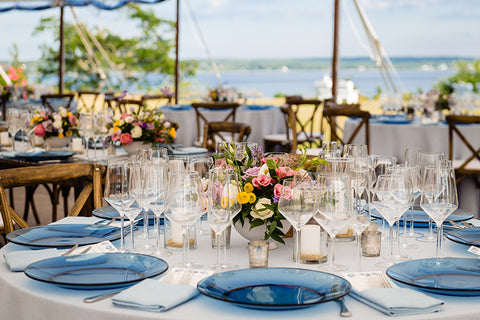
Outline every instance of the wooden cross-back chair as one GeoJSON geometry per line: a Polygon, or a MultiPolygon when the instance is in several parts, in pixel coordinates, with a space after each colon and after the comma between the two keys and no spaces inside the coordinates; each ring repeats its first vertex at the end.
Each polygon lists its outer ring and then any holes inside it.
{"type": "Polygon", "coordinates": [[[83,108],[83,110],[81,111],[88,112],[93,112],[98,99],[101,95],[101,93],[97,91],[87,90],[79,90],[81,91],[77,91],[77,102],[78,108],[83,108]]]}
{"type": "Polygon", "coordinates": [[[367,145],[367,150],[369,150],[370,138],[370,132],[369,120],[371,116],[369,112],[361,110],[359,104],[338,104],[332,101],[327,101],[323,110],[323,115],[330,127],[330,137],[331,141],[336,141],[342,145],[351,144],[362,128],[362,126],[365,130],[365,145],[367,145]],[[347,138],[343,136],[343,128],[338,125],[337,121],[337,117],[357,118],[360,120],[350,137],[347,138]]]}
{"type": "Polygon", "coordinates": [[[141,99],[142,105],[145,110],[155,110],[162,106],[167,104],[171,104],[173,96],[168,96],[161,94],[163,95],[145,95],[141,97],[141,99]]]}
{"type": "Polygon", "coordinates": [[[286,104],[280,108],[284,118],[286,127],[286,133],[282,134],[275,134],[264,136],[265,151],[294,152],[299,144],[303,144],[310,148],[316,145],[320,146],[323,138],[322,127],[322,119],[320,113],[320,122],[317,122],[318,115],[317,115],[323,101],[316,99],[304,99],[299,96],[290,96],[286,98],[286,104]],[[315,124],[320,123],[320,131],[316,131],[315,124]]]}
{"type": "Polygon", "coordinates": [[[47,108],[53,112],[58,110],[57,103],[53,103],[60,101],[62,106],[67,109],[70,108],[73,101],[75,95],[73,94],[45,94],[41,96],[42,107],[47,108]]]}
{"type": "Polygon", "coordinates": [[[6,106],[10,96],[10,94],[9,92],[5,92],[0,95],[0,112],[1,110],[3,120],[6,121],[6,111],[7,107],[6,106]]]}
{"type": "Polygon", "coordinates": [[[196,117],[197,131],[197,139],[194,143],[195,145],[200,146],[203,144],[204,139],[202,136],[205,130],[206,125],[212,120],[208,118],[208,114],[205,112],[212,111],[218,111],[225,110],[229,111],[226,117],[221,122],[227,122],[234,123],[236,119],[236,114],[237,110],[240,106],[240,103],[226,102],[213,102],[211,103],[192,103],[192,107],[194,108],[196,117]]]}
{"type": "Polygon", "coordinates": [[[110,109],[113,111],[117,110],[118,99],[113,92],[106,92],[104,95],[104,108],[110,109]]]}
{"type": "Polygon", "coordinates": [[[246,142],[248,138],[251,133],[251,127],[247,124],[235,122],[209,122],[205,127],[203,138],[203,143],[202,147],[207,149],[212,152],[214,152],[216,148],[216,141],[227,141],[246,142]],[[227,139],[225,138],[225,134],[229,134],[227,139]]]}
{"type": "Polygon", "coordinates": [[[81,187],[81,190],[76,198],[76,200],[69,212],[67,216],[78,216],[82,211],[82,209],[89,210],[95,208],[99,208],[102,204],[102,179],[104,167],[98,164],[82,163],[71,163],[67,164],[56,164],[24,167],[20,168],[0,170],[0,209],[2,216],[4,227],[0,232],[7,234],[13,231],[15,226],[21,228],[29,227],[28,223],[15,211],[9,203],[4,189],[19,187],[25,187],[48,183],[59,184],[69,184],[81,187]],[[93,196],[93,208],[88,200],[93,196]]]}
{"type": "Polygon", "coordinates": [[[476,177],[477,185],[479,187],[480,169],[480,144],[472,145],[474,144],[471,139],[469,140],[462,131],[459,125],[472,124],[480,124],[480,116],[450,115],[449,114],[446,118],[449,128],[449,159],[452,160],[452,164],[455,169],[457,183],[467,177],[476,177]],[[454,148],[455,134],[467,149],[471,152],[470,156],[464,159],[454,159],[453,152],[454,152],[454,148]]]}

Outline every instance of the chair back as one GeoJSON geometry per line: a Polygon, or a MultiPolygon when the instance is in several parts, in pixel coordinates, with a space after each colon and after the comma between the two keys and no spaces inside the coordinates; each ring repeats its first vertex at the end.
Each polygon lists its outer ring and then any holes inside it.
{"type": "Polygon", "coordinates": [[[5,189],[20,187],[26,187],[54,183],[64,183],[73,184],[83,187],[67,216],[77,216],[88,203],[89,198],[93,193],[93,208],[99,208],[102,204],[101,180],[105,170],[103,166],[97,164],[85,163],[69,163],[67,164],[57,164],[23,167],[0,170],[0,210],[2,215],[4,226],[4,232],[7,234],[14,230],[14,221],[19,228],[30,227],[27,223],[12,207],[7,200],[5,189]]]}
{"type": "Polygon", "coordinates": [[[129,112],[132,107],[138,110],[142,109],[143,105],[143,103],[141,99],[117,99],[116,105],[116,109],[120,111],[120,113],[125,113],[129,112]]]}
{"type": "Polygon", "coordinates": [[[41,96],[42,107],[47,108],[53,112],[58,111],[59,106],[62,106],[68,110],[71,106],[75,95],[73,94],[45,94],[41,96]],[[58,104],[60,101],[61,105],[58,104]]]}
{"type": "Polygon", "coordinates": [[[202,135],[204,132],[206,127],[211,120],[208,118],[208,114],[205,112],[211,111],[215,111],[226,110],[230,112],[227,115],[221,122],[228,122],[235,123],[237,109],[240,107],[240,103],[220,102],[211,103],[192,103],[192,107],[194,108],[196,117],[197,131],[197,141],[203,141],[202,135]]]}
{"type": "Polygon", "coordinates": [[[360,110],[360,104],[338,104],[332,101],[327,101],[323,110],[323,115],[330,127],[331,141],[336,141],[343,145],[352,143],[357,135],[364,126],[365,130],[365,143],[369,149],[370,138],[369,129],[369,120],[371,116],[369,112],[360,110]],[[359,122],[352,134],[348,139],[343,136],[343,128],[337,122],[337,117],[360,118],[359,122]]]}
{"type": "Polygon", "coordinates": [[[160,95],[143,95],[141,98],[143,108],[147,110],[155,110],[162,106],[169,104],[171,104],[173,96],[167,96],[162,94],[160,95]]]}
{"type": "Polygon", "coordinates": [[[98,99],[101,95],[100,92],[96,91],[91,91],[85,90],[83,91],[77,91],[77,106],[80,110],[80,108],[84,109],[80,111],[87,112],[93,112],[98,99]]]}
{"type": "Polygon", "coordinates": [[[288,116],[288,122],[287,138],[290,142],[292,151],[297,149],[298,144],[306,144],[306,147],[312,148],[316,144],[321,145],[321,141],[323,137],[322,121],[322,114],[318,115],[318,113],[323,102],[322,100],[314,99],[304,99],[298,96],[286,97],[286,104],[287,110],[281,109],[282,112],[288,116]],[[316,128],[316,124],[320,124],[318,128],[316,128]],[[317,121],[317,117],[321,118],[317,121]],[[290,131],[292,135],[290,138],[290,131]]]}
{"type": "Polygon", "coordinates": [[[449,128],[449,159],[453,161],[457,177],[457,183],[467,176],[480,176],[480,147],[478,144],[474,146],[472,140],[468,140],[467,138],[458,125],[467,124],[480,124],[480,116],[454,115],[448,115],[446,118],[449,128]],[[471,155],[465,159],[457,161],[453,158],[455,135],[459,138],[463,145],[470,151],[471,155]]]}
{"type": "Polygon", "coordinates": [[[251,128],[249,125],[242,123],[234,123],[226,121],[227,122],[210,122],[205,125],[205,129],[203,137],[203,148],[205,148],[212,152],[216,151],[215,150],[217,141],[227,141],[246,142],[248,138],[251,133],[251,128]],[[227,139],[225,134],[230,134],[227,139]]]}

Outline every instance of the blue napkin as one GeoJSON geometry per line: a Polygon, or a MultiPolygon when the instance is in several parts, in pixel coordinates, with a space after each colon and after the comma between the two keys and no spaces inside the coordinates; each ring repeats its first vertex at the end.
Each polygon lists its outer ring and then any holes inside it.
{"type": "Polygon", "coordinates": [[[113,304],[117,306],[155,312],[163,312],[175,307],[195,297],[199,293],[195,287],[188,285],[172,284],[152,279],[145,279],[139,283],[123,291],[112,299],[113,304]]]}
{"type": "Polygon", "coordinates": [[[410,315],[436,312],[440,311],[441,307],[445,302],[431,297],[416,290],[405,288],[374,288],[360,291],[352,291],[351,294],[354,298],[383,313],[391,316],[410,315]]]}
{"type": "Polygon", "coordinates": [[[27,250],[11,252],[7,253],[4,257],[8,266],[9,266],[10,270],[14,272],[22,271],[30,264],[42,260],[50,258],[59,256],[59,252],[55,249],[45,249],[41,250],[27,250]]]}

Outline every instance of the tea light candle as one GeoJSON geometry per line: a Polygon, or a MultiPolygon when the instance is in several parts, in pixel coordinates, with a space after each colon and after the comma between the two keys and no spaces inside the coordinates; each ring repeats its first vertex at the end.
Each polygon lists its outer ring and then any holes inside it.
{"type": "Polygon", "coordinates": [[[171,238],[172,242],[180,244],[182,247],[183,245],[183,240],[182,229],[178,227],[174,224],[172,224],[171,227],[171,238]]]}
{"type": "Polygon", "coordinates": [[[77,152],[83,152],[83,139],[81,138],[73,138],[72,141],[72,151],[77,152]]]}
{"type": "Polygon", "coordinates": [[[301,245],[300,252],[301,255],[316,255],[320,254],[321,250],[320,235],[321,227],[317,225],[306,225],[301,229],[300,236],[301,245]]]}
{"type": "Polygon", "coordinates": [[[7,146],[11,145],[10,137],[8,132],[0,132],[0,144],[7,146]]]}

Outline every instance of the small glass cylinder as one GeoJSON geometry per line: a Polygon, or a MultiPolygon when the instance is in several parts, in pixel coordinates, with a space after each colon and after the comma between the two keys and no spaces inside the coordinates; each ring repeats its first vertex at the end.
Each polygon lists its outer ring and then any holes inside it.
{"type": "MultiPolygon", "coordinates": [[[[230,248],[231,230],[231,225],[228,225],[225,230],[225,233],[221,233],[221,235],[219,235],[220,239],[220,247],[222,247],[223,242],[221,237],[225,234],[226,236],[226,248],[228,249],[230,248]]],[[[211,232],[212,248],[217,248],[217,238],[214,231],[212,229],[211,232]]]]}
{"type": "Polygon", "coordinates": [[[251,268],[259,268],[268,267],[269,244],[267,241],[252,241],[248,243],[249,266],[251,268]]]}
{"type": "Polygon", "coordinates": [[[381,240],[382,236],[380,231],[364,231],[361,235],[361,241],[362,255],[366,257],[376,257],[380,256],[381,246],[381,240]]]}
{"type": "MultiPolygon", "coordinates": [[[[169,219],[164,219],[164,226],[165,230],[164,241],[165,248],[176,250],[181,250],[183,247],[182,228],[177,227],[175,224],[171,223],[169,219]]],[[[197,247],[196,228],[196,224],[189,229],[189,243],[190,249],[194,249],[197,247]]]]}
{"type": "MultiPolygon", "coordinates": [[[[299,234],[300,234],[299,249],[300,247],[300,262],[306,264],[316,264],[323,263],[327,261],[327,234],[325,230],[314,220],[310,220],[306,225],[302,227],[299,234]]],[[[295,246],[294,248],[293,261],[295,261],[296,257],[295,246]]],[[[294,240],[295,242],[296,233],[294,235],[294,240]]]]}

